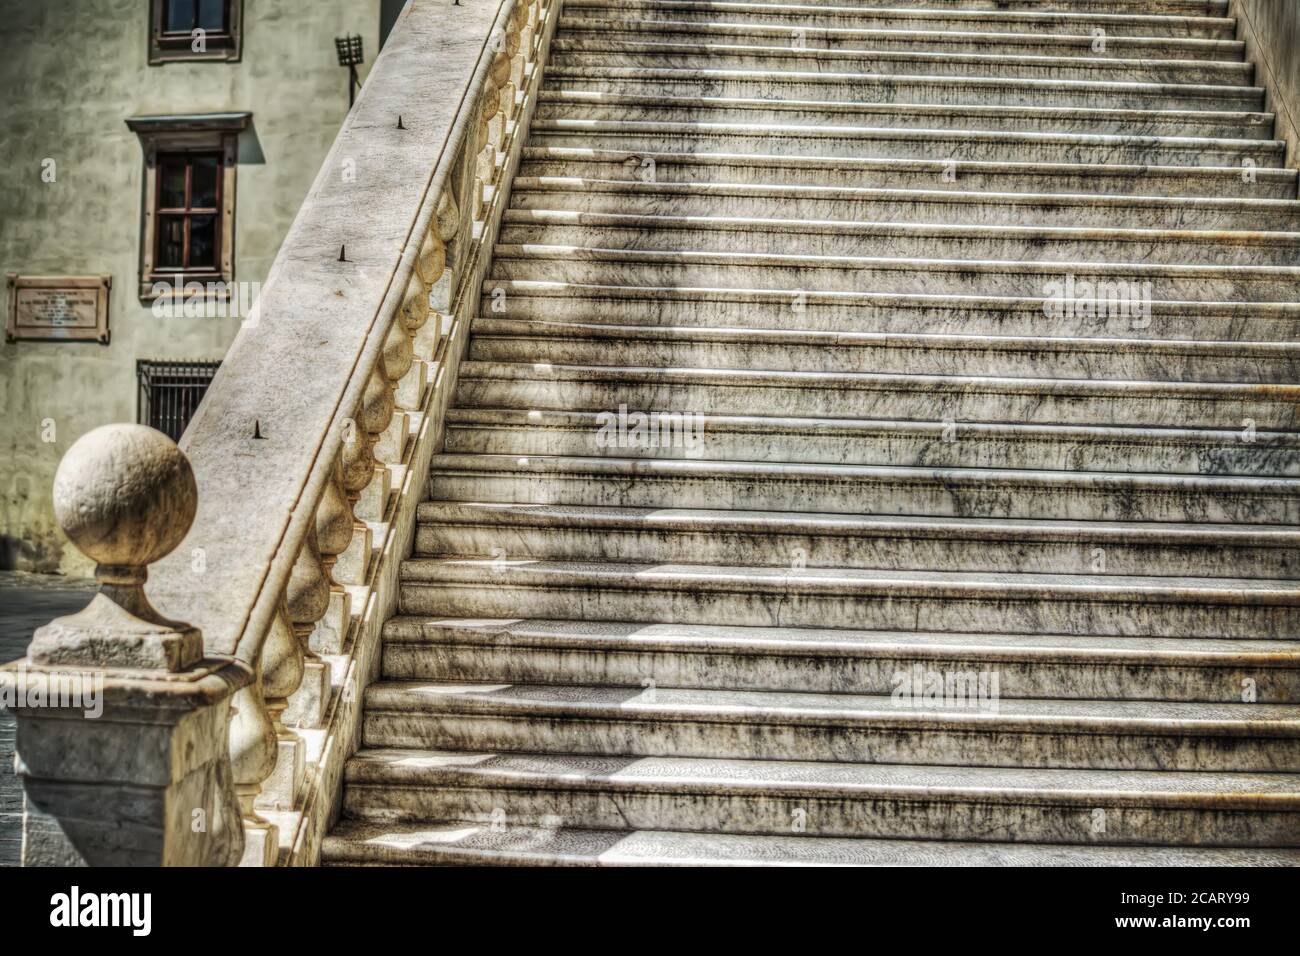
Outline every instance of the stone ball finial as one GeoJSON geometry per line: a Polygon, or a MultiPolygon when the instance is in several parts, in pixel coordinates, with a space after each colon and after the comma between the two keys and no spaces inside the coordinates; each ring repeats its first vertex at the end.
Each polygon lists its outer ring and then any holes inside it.
{"type": "Polygon", "coordinates": [[[95,429],[78,439],[64,456],[56,472],[53,493],[55,515],[74,546],[98,563],[95,572],[101,587],[89,605],[79,613],[55,620],[36,631],[27,652],[29,661],[42,666],[71,665],[102,668],[155,669],[178,672],[197,664],[204,656],[201,632],[192,626],[163,617],[151,605],[144,590],[148,566],[172,552],[187,535],[197,511],[197,486],[189,460],[167,436],[147,426],[115,423],[95,429]]]}
{"type": "Polygon", "coordinates": [[[197,486],[190,462],[171,439],[151,427],[133,424],[111,424],[92,430],[78,439],[64,456],[56,472],[53,490],[54,512],[63,529],[75,546],[105,569],[144,568],[173,551],[187,535],[197,510],[197,486]]]}

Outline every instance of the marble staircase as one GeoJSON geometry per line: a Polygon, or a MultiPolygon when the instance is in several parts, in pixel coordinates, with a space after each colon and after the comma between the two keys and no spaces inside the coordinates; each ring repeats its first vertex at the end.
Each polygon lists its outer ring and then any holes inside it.
{"type": "Polygon", "coordinates": [[[381,679],[364,691],[363,747],[345,767],[342,816],[322,846],[325,864],[1300,864],[1300,210],[1296,180],[1224,0],[566,0],[492,260],[401,586],[400,613],[385,625],[381,679]]]}

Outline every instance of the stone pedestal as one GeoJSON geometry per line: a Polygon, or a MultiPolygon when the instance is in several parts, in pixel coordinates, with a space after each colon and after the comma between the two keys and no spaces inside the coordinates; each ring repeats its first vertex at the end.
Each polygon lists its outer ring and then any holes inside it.
{"type": "Polygon", "coordinates": [[[185,671],[154,676],[156,672],[123,673],[42,667],[21,660],[0,670],[0,693],[17,717],[16,768],[25,788],[23,866],[73,865],[114,866],[235,865],[243,852],[243,827],[232,785],[228,745],[229,704],[233,692],[252,677],[245,666],[225,660],[205,660],[185,671]]]}
{"type": "Polygon", "coordinates": [[[88,432],[71,447],[58,468],[53,491],[55,513],[72,543],[95,561],[100,590],[85,609],[37,629],[24,659],[0,669],[0,702],[17,716],[16,768],[24,786],[23,865],[163,866],[236,865],[243,856],[244,836],[229,745],[232,696],[255,680],[254,670],[229,658],[205,657],[201,633],[190,625],[163,617],[150,603],[144,590],[148,565],[170,553],[184,538],[194,518],[198,493],[190,463],[171,440],[157,431],[140,425],[110,425],[88,432]]]}

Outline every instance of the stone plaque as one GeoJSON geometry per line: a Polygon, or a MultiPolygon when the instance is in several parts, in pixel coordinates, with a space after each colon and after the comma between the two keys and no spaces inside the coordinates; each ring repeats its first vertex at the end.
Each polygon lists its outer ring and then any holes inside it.
{"type": "Polygon", "coordinates": [[[38,277],[26,276],[10,273],[8,277],[8,314],[6,326],[6,340],[12,341],[23,339],[68,340],[92,340],[105,344],[109,342],[108,313],[111,276],[76,277],[72,276],[38,277]]]}

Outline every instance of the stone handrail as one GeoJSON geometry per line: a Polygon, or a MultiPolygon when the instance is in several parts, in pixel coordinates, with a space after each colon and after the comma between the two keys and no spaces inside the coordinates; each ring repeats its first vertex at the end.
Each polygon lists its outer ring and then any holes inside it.
{"type": "MultiPolygon", "coordinates": [[[[443,421],[531,112],[561,0],[409,0],[281,247],[252,315],[246,320],[180,444],[192,467],[199,494],[191,530],[174,552],[153,564],[146,593],[156,607],[202,633],[204,659],[252,671],[251,681],[233,680],[229,744],[233,783],[243,821],[243,864],[314,863],[337,802],[343,761],[359,739],[360,692],[377,671],[379,628],[395,608],[398,566],[409,551],[431,456],[441,446],[443,421]]],[[[227,858],[189,854],[187,862],[233,862],[227,858]]]]}

